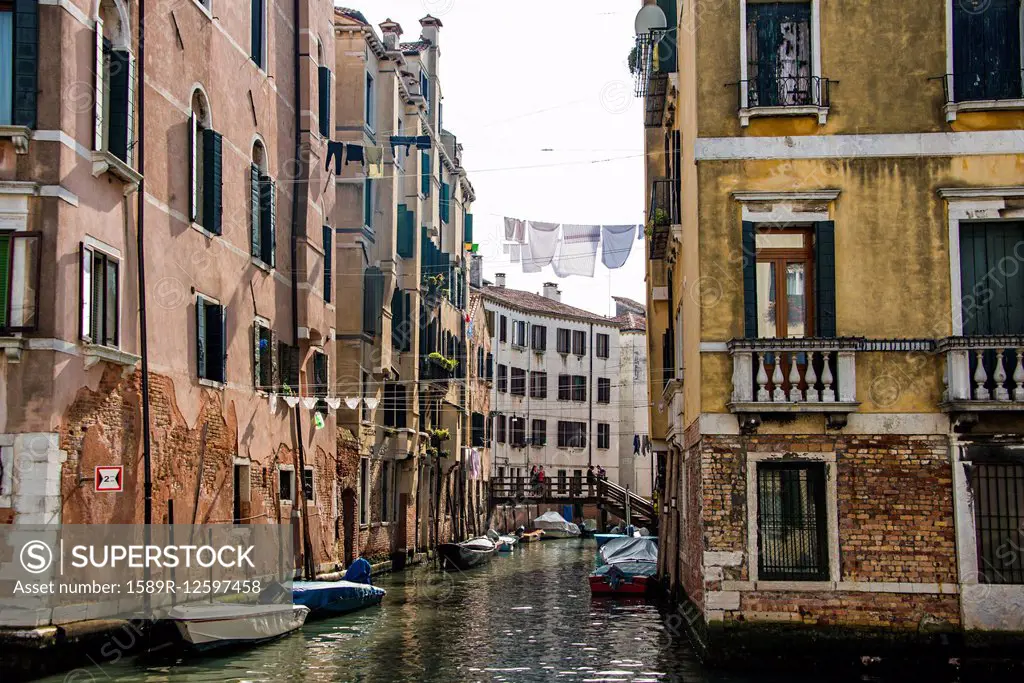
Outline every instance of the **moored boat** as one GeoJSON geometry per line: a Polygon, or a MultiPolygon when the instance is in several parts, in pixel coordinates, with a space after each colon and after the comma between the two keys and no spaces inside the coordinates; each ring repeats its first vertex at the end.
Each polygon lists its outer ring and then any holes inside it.
{"type": "Polygon", "coordinates": [[[503,553],[511,552],[515,547],[519,539],[514,535],[510,535],[498,534],[494,529],[487,531],[487,537],[496,545],[496,552],[503,553]]]}
{"type": "Polygon", "coordinates": [[[572,538],[580,536],[580,529],[575,523],[569,522],[557,512],[549,511],[536,518],[533,523],[534,528],[540,530],[544,531],[544,538],[572,538]]]}
{"type": "Polygon", "coordinates": [[[481,537],[458,543],[444,543],[437,546],[441,561],[441,568],[447,571],[456,570],[463,570],[478,566],[487,562],[492,558],[496,550],[496,544],[486,537],[481,537]]]}
{"type": "Polygon", "coordinates": [[[380,604],[386,593],[383,589],[367,584],[342,580],[340,581],[295,581],[292,585],[294,603],[308,607],[311,611],[311,618],[344,614],[380,604]]]}
{"type": "Polygon", "coordinates": [[[521,532],[518,537],[519,543],[528,543],[540,541],[545,536],[545,532],[541,530],[536,530],[529,532],[521,532]]]}
{"type": "Polygon", "coordinates": [[[598,553],[598,566],[588,578],[592,594],[596,596],[606,595],[633,594],[645,594],[654,582],[657,568],[658,547],[656,538],[648,537],[623,537],[611,539],[601,547],[598,553]]]}
{"type": "Polygon", "coordinates": [[[301,627],[311,611],[307,606],[289,604],[276,604],[262,605],[217,603],[176,606],[169,611],[167,619],[174,622],[185,644],[197,650],[203,650],[232,645],[246,645],[259,643],[283,636],[301,627]]]}

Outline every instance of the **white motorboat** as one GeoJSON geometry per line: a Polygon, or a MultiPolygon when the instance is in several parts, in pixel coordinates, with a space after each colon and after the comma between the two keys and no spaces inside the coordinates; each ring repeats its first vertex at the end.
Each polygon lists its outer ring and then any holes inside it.
{"type": "Polygon", "coordinates": [[[570,538],[579,537],[581,532],[578,525],[567,521],[558,513],[553,511],[549,511],[536,518],[533,523],[534,528],[540,530],[544,530],[544,538],[570,538]]]}
{"type": "Polygon", "coordinates": [[[288,604],[253,605],[247,604],[194,604],[175,607],[169,611],[167,618],[174,622],[184,642],[194,648],[203,650],[221,646],[252,644],[277,638],[300,628],[304,623],[310,611],[307,606],[288,604]]]}

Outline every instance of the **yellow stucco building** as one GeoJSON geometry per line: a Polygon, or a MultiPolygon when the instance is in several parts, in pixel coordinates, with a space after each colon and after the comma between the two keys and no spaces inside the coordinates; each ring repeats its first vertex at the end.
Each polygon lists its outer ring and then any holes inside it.
{"type": "Polygon", "coordinates": [[[658,454],[662,535],[661,572],[706,655],[713,658],[741,638],[750,651],[781,655],[778,642],[828,631],[859,654],[880,653],[893,644],[986,643],[1024,630],[1024,366],[1024,99],[1021,49],[1024,20],[1020,0],[936,0],[884,3],[813,0],[781,3],[752,0],[647,0],[666,12],[668,30],[640,36],[630,61],[645,107],[648,207],[648,288],[651,427],[658,454]]]}

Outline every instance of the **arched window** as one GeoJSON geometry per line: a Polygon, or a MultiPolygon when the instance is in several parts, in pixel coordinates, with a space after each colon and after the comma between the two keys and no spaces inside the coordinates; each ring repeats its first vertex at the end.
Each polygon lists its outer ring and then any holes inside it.
{"type": "Polygon", "coordinates": [[[94,49],[94,150],[98,152],[108,152],[131,167],[134,159],[133,151],[135,138],[135,91],[136,85],[134,56],[131,51],[131,34],[128,12],[122,0],[102,0],[99,6],[95,24],[94,49]]]}
{"type": "Polygon", "coordinates": [[[210,233],[221,235],[222,195],[222,142],[221,135],[213,130],[211,112],[208,100],[201,88],[196,88],[193,93],[188,127],[190,156],[189,163],[189,217],[192,222],[210,233]]]}
{"type": "Polygon", "coordinates": [[[257,139],[253,144],[249,183],[250,189],[251,255],[270,267],[276,267],[276,186],[270,175],[266,149],[261,140],[257,139]]]}

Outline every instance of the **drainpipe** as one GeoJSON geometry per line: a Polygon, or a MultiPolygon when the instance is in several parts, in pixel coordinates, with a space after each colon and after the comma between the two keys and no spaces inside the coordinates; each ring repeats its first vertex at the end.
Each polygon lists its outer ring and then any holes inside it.
{"type": "Polygon", "coordinates": [[[592,465],[593,441],[594,436],[593,427],[593,403],[594,397],[593,376],[594,354],[596,350],[593,344],[594,339],[593,324],[592,321],[589,326],[590,330],[588,345],[589,368],[588,391],[589,395],[588,406],[588,432],[589,438],[587,439],[588,449],[588,467],[592,465]]]}
{"type": "Polygon", "coordinates": [[[136,62],[138,73],[137,117],[138,121],[136,146],[139,172],[143,176],[139,183],[137,202],[137,231],[139,310],[141,373],[144,481],[144,524],[148,525],[152,524],[152,478],[149,377],[149,363],[147,337],[147,317],[144,236],[145,132],[145,47],[144,43],[145,23],[145,0],[139,0],[139,32],[138,55],[136,62]]]}

